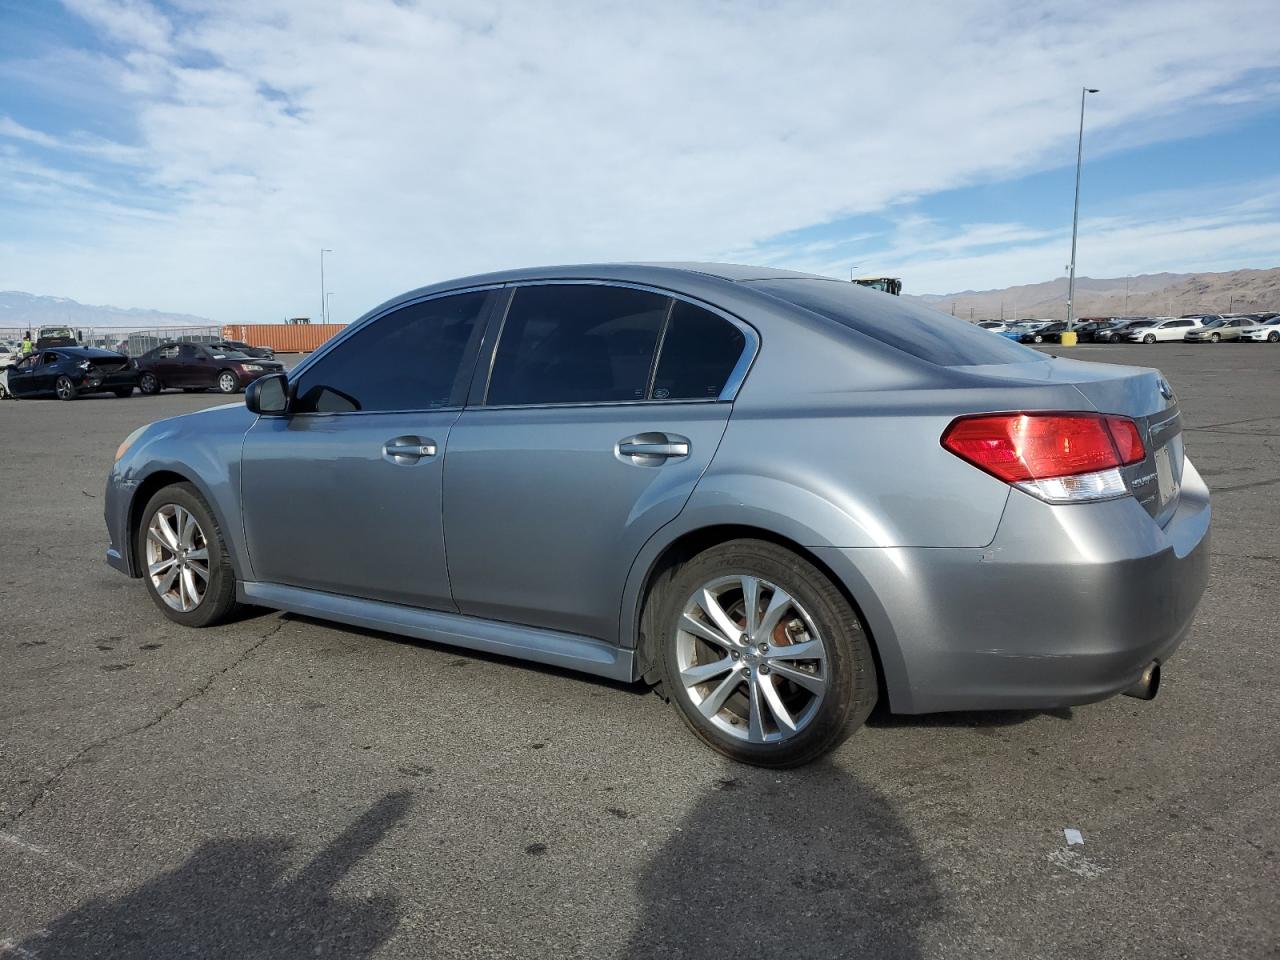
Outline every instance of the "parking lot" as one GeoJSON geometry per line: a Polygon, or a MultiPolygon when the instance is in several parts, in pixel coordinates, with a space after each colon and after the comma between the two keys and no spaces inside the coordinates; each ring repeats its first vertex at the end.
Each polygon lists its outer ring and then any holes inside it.
{"type": "Polygon", "coordinates": [[[1127,698],[1051,713],[876,717],[823,764],[783,773],[736,766],[697,744],[673,711],[643,689],[288,615],[259,612],[217,629],[188,633],[162,618],[138,581],[126,580],[103,563],[102,487],[116,444],[138,424],[226,401],[213,394],[0,403],[0,583],[0,958],[260,957],[1259,957],[1280,955],[1280,650],[1280,345],[1168,345],[1047,348],[1072,358],[1159,366],[1175,386],[1187,421],[1186,448],[1214,492],[1213,571],[1194,633],[1165,669],[1161,694],[1150,704],[1127,698]],[[1064,828],[1080,829],[1085,844],[1066,846],[1064,828]]]}

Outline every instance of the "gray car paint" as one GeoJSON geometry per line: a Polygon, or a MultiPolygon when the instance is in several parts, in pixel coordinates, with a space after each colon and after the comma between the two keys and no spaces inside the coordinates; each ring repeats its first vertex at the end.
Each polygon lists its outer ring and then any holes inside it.
{"type": "MultiPolygon", "coordinates": [[[[240,448],[258,429],[242,406],[178,418],[151,426],[113,469],[106,500],[112,565],[138,575],[127,524],[159,470],[189,477],[209,501],[224,531],[244,597],[286,609],[503,652],[628,680],[644,671],[644,651],[636,652],[641,601],[653,566],[683,537],[716,527],[751,528],[796,544],[827,567],[854,600],[871,631],[892,709],[906,712],[991,706],[1031,706],[1086,702],[1125,688],[1153,657],[1164,658],[1182,638],[1205,584],[1209,511],[1208,492],[1172,437],[1183,489],[1161,517],[1153,518],[1136,498],[1053,507],[1006,486],[941,449],[939,439],[949,420],[964,413],[1018,410],[1098,410],[1137,417],[1144,431],[1177,413],[1156,371],[1047,359],[1027,350],[1025,362],[958,367],[932,365],[753,287],[751,280],[808,276],[742,266],[619,264],[530,269],[470,278],[416,290],[376,308],[324,348],[337,349],[364,324],[417,297],[480,286],[563,279],[632,283],[706,303],[750,324],[760,335],[760,352],[734,401],[699,405],[644,404],[583,408],[466,409],[444,440],[443,518],[454,601],[470,617],[427,611],[431,599],[395,604],[360,596],[333,570],[309,578],[320,590],[261,579],[241,518],[279,504],[288,486],[270,479],[265,504],[239,505],[263,492],[240,482],[240,448]],[[618,438],[652,428],[691,437],[695,457],[657,467],[623,464],[609,448],[618,438]],[[455,486],[450,456],[456,452],[460,472],[455,486]]],[[[340,529],[333,555],[375,556],[378,547],[354,525],[340,529]]],[[[859,289],[859,309],[878,310],[887,295],[859,289]]]]}

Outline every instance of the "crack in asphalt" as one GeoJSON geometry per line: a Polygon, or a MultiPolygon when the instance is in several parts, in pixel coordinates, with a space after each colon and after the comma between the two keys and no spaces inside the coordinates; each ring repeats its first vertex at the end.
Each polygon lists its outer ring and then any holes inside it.
{"type": "Polygon", "coordinates": [[[0,824],[0,829],[7,829],[40,806],[67,772],[90,753],[115,742],[153,728],[194,700],[202,696],[223,676],[245,661],[286,625],[286,621],[280,620],[226,665],[212,672],[197,689],[142,723],[99,739],[83,747],[62,764],[53,775],[43,782],[24,807],[0,824]]]}

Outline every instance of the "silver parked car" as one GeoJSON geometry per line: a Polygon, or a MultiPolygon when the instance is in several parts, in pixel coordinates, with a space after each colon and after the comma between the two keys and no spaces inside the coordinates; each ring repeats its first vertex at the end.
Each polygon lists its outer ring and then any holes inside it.
{"type": "Polygon", "coordinates": [[[144,582],[157,607],[178,624],[209,626],[243,602],[654,685],[706,743],[737,760],[779,767],[807,762],[833,747],[883,699],[894,712],[1063,707],[1126,693],[1154,696],[1161,667],[1187,633],[1208,576],[1209,492],[1185,454],[1175,393],[1156,370],[1047,357],[956,319],[844,281],[739,265],[630,265],[531,268],[420,288],[375,309],[290,372],[255,380],[242,403],[164,420],[135,431],[121,444],[107,487],[108,562],[144,582]]]}

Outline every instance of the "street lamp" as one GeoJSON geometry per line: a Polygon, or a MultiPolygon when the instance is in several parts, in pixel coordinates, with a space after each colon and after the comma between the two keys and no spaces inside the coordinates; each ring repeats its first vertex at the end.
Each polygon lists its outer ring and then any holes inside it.
{"type": "Polygon", "coordinates": [[[320,319],[322,323],[327,322],[327,299],[325,287],[324,266],[324,254],[334,252],[328,248],[320,248],[320,272],[321,302],[322,310],[320,319]]]}
{"type": "Polygon", "coordinates": [[[1074,289],[1076,265],[1076,257],[1082,154],[1083,130],[1086,94],[1099,92],[1098,88],[1082,87],[1079,131],[1073,224],[1067,308],[1067,332],[1074,331],[1074,289]]]}

